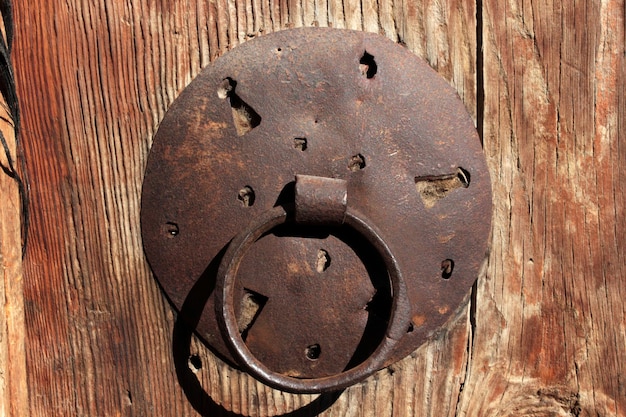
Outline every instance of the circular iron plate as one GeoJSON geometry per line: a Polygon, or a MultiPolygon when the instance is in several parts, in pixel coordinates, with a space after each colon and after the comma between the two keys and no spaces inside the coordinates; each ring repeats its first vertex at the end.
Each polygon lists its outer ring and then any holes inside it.
{"type": "MultiPolygon", "coordinates": [[[[383,236],[395,256],[405,278],[412,309],[412,324],[386,364],[390,364],[415,350],[457,309],[475,280],[485,256],[491,216],[491,184],[479,139],[471,120],[455,91],[423,61],[389,39],[374,34],[323,28],[307,28],[279,32],[254,39],[230,51],[201,72],[170,107],[159,128],[148,160],[142,194],[141,223],[144,248],[152,269],[172,303],[221,357],[233,361],[217,327],[212,292],[221,257],[230,240],[257,216],[293,196],[289,193],[296,173],[348,180],[348,205],[363,214],[383,236]],[[223,100],[226,77],[235,90],[223,100]]],[[[385,330],[385,312],[389,305],[380,294],[389,292],[384,270],[382,275],[375,255],[350,230],[304,230],[269,233],[252,246],[240,266],[238,277],[243,315],[251,298],[255,307],[245,329],[248,346],[254,355],[277,372],[303,377],[330,376],[354,365],[359,349],[377,326],[385,330]],[[319,270],[320,255],[328,258],[319,270]]]]}

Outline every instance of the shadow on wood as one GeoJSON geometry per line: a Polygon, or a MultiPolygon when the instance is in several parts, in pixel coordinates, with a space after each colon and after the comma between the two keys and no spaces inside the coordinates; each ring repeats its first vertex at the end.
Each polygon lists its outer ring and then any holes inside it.
{"type": "MultiPolygon", "coordinates": [[[[212,398],[205,390],[199,380],[190,368],[191,348],[192,336],[203,312],[208,299],[215,288],[217,272],[222,258],[227,247],[226,245],[211,262],[188,295],[175,322],[172,338],[173,357],[178,381],[189,402],[197,412],[204,416],[225,416],[229,417],[244,416],[227,409],[212,398]]],[[[331,407],[344,391],[340,391],[322,394],[305,406],[280,415],[284,417],[299,417],[316,416],[331,407]]]]}

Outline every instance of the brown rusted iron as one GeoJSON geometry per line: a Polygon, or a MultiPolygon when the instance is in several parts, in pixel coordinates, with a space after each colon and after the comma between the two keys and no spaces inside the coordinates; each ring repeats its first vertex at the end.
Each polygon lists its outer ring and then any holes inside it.
{"type": "Polygon", "coordinates": [[[313,392],[346,386],[408,355],[433,334],[461,304],[478,274],[485,255],[491,215],[491,191],[489,175],[473,123],[453,89],[426,64],[401,46],[375,34],[322,28],[293,29],[259,37],[230,51],[205,69],[176,99],[160,124],[148,161],[142,194],[141,224],[145,253],[156,276],[173,304],[219,356],[272,386],[294,392],[313,392]]]}
{"type": "Polygon", "coordinates": [[[338,225],[343,224],[345,219],[347,206],[347,180],[316,177],[305,175],[296,175],[295,192],[295,220],[297,224],[338,225]]]}
{"type": "MultiPolygon", "coordinates": [[[[293,371],[294,375],[274,371],[257,358],[250,350],[244,340],[239,318],[235,311],[235,286],[239,266],[248,249],[263,235],[289,219],[288,212],[285,207],[277,206],[257,218],[231,241],[218,270],[216,293],[216,315],[226,341],[237,362],[253,375],[270,386],[294,392],[311,393],[345,388],[359,381],[382,367],[398,341],[402,339],[410,325],[411,311],[403,278],[396,259],[378,232],[361,215],[346,207],[345,181],[333,179],[296,175],[296,200],[293,218],[294,223],[312,224],[325,226],[346,224],[353,229],[380,254],[389,277],[393,298],[389,321],[379,346],[362,362],[347,370],[334,375],[303,379],[300,372],[293,371]]],[[[318,342],[299,353],[295,346],[295,354],[305,355],[308,360],[317,360],[328,354],[318,342]],[[315,345],[315,353],[310,347],[315,345]]],[[[324,294],[308,294],[309,298],[324,296],[324,294]]],[[[351,298],[352,294],[348,292],[341,295],[345,298],[351,298]]],[[[340,317],[343,312],[339,309],[334,315],[340,317]]],[[[291,300],[290,294],[284,296],[291,300]]]]}

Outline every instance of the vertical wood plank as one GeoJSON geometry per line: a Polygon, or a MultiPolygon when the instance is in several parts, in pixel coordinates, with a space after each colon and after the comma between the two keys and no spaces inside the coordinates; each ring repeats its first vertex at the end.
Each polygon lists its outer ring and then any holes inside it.
{"type": "Polygon", "coordinates": [[[624,102],[624,1],[614,0],[583,2],[505,1],[485,0],[483,9],[484,69],[484,142],[493,178],[495,218],[487,276],[479,281],[476,310],[476,326],[468,379],[462,394],[460,409],[468,416],[556,415],[561,416],[626,416],[625,364],[626,346],[624,298],[626,265],[622,240],[624,236],[625,173],[620,167],[625,158],[623,128],[626,117],[624,102]]]}
{"type": "Polygon", "coordinates": [[[9,3],[4,5],[0,13],[0,41],[3,45],[1,66],[2,76],[2,94],[0,98],[0,136],[2,143],[0,154],[0,213],[0,383],[0,416],[29,416],[27,378],[25,348],[25,328],[23,286],[22,249],[27,237],[27,223],[23,215],[24,205],[28,198],[27,193],[28,182],[23,170],[21,149],[19,145],[19,103],[14,103],[15,87],[12,79],[12,67],[11,54],[13,27],[9,3]]]}
{"type": "MultiPolygon", "coordinates": [[[[3,171],[0,175],[0,194],[2,198],[0,202],[0,271],[2,275],[0,282],[0,303],[1,309],[0,324],[0,416],[28,416],[28,390],[27,385],[24,329],[25,331],[23,292],[21,217],[21,202],[17,182],[3,171]]],[[[0,111],[0,130],[7,143],[10,156],[14,161],[17,155],[14,126],[3,99],[0,111]]],[[[9,167],[8,158],[1,151],[0,162],[3,167],[9,167]]]]}
{"type": "Polygon", "coordinates": [[[475,120],[476,116],[476,5],[474,1],[453,1],[425,0],[423,1],[404,1],[393,4],[393,9],[400,14],[401,18],[396,26],[398,31],[397,40],[405,44],[410,50],[427,60],[432,67],[455,87],[475,120]]]}

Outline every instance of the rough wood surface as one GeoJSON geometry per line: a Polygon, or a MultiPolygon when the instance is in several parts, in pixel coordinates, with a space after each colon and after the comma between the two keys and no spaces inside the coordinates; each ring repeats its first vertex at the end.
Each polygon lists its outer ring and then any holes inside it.
{"type": "MultiPolygon", "coordinates": [[[[16,4],[15,66],[23,113],[23,137],[32,187],[31,241],[24,265],[25,345],[28,398],[12,397],[24,409],[15,416],[166,416],[225,415],[432,416],[579,415],[626,416],[626,337],[624,229],[624,134],[625,113],[624,4],[622,0],[575,2],[424,0],[327,0],[305,1],[283,0],[75,0],[38,0],[16,4]],[[168,106],[203,66],[238,43],[283,28],[314,25],[340,27],[378,32],[400,42],[425,59],[456,88],[481,129],[494,187],[494,221],[490,257],[467,306],[432,340],[403,361],[336,396],[296,396],[270,390],[218,360],[179,324],[151,275],[141,248],[139,221],[141,179],[152,137],[168,106]]],[[[2,201],[2,224],[17,213],[2,201]]]]}
{"type": "Polygon", "coordinates": [[[15,98],[15,85],[12,79],[10,54],[13,29],[10,12],[4,5],[0,5],[0,71],[0,166],[0,311],[0,416],[13,416],[28,415],[28,393],[26,372],[24,302],[23,293],[22,238],[22,197],[20,185],[28,184],[24,180],[24,173],[20,168],[20,151],[18,135],[19,113],[15,98]]]}
{"type": "MultiPolygon", "coordinates": [[[[27,416],[28,404],[26,370],[24,322],[23,278],[20,225],[21,219],[20,196],[18,186],[15,180],[3,172],[0,176],[0,245],[0,314],[0,416],[27,416]]],[[[6,104],[3,100],[0,105],[0,130],[8,145],[10,158],[14,160],[17,154],[14,125],[6,108],[6,104]]],[[[4,168],[9,166],[7,156],[1,151],[0,163],[4,168]]]]}
{"type": "Polygon", "coordinates": [[[486,276],[478,281],[473,351],[460,409],[472,416],[493,415],[626,416],[626,311],[624,307],[626,262],[624,244],[625,233],[626,173],[620,168],[626,155],[623,127],[626,121],[625,86],[624,2],[615,1],[563,2],[486,0],[483,9],[484,91],[484,143],[493,178],[495,215],[490,258],[486,276]]]}

